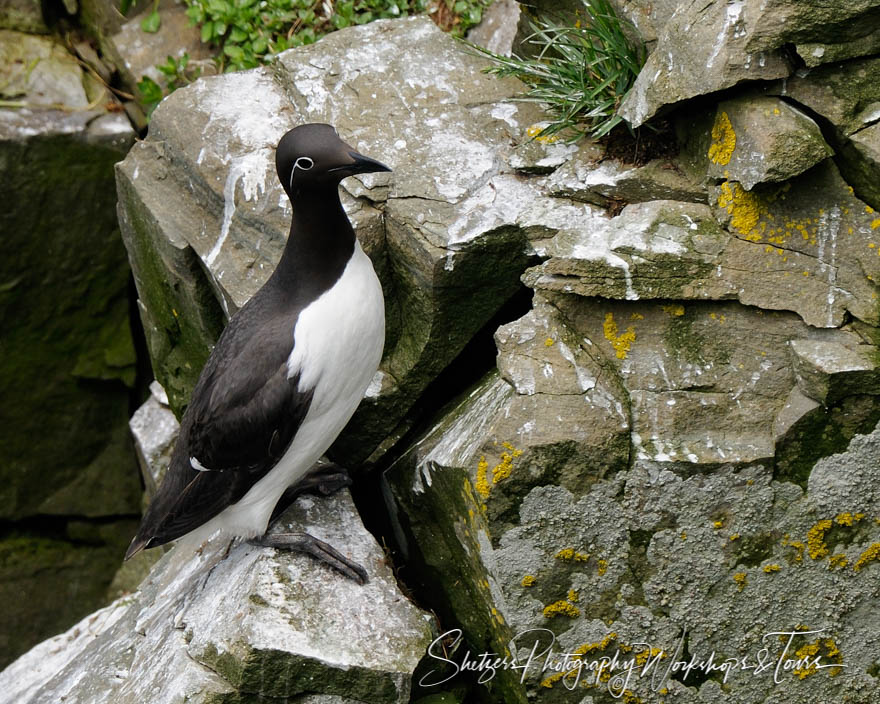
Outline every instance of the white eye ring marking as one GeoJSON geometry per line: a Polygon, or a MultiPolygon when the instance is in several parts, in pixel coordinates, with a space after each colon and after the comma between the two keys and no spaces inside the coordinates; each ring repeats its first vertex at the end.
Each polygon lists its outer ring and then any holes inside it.
{"type": "Polygon", "coordinates": [[[306,171],[314,167],[314,160],[306,156],[301,156],[296,159],[291,172],[290,185],[291,190],[293,186],[293,181],[297,168],[306,171]]]}

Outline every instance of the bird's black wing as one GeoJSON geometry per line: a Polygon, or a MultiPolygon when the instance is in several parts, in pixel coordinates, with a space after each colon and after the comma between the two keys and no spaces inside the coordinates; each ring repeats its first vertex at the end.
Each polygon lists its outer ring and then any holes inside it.
{"type": "Polygon", "coordinates": [[[166,477],[149,507],[127,556],[142,548],[159,545],[184,535],[207,521],[238,500],[277,463],[293,439],[311,404],[312,390],[299,391],[299,374],[288,377],[287,360],[293,346],[293,332],[289,316],[262,324],[259,337],[231,322],[220,339],[193,392],[192,399],[181,422],[180,434],[166,477]]]}

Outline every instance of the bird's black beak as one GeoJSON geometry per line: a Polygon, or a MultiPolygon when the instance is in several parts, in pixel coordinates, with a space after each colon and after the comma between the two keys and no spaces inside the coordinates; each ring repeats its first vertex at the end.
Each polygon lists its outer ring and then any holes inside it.
{"type": "Polygon", "coordinates": [[[365,156],[355,151],[349,151],[348,154],[353,161],[351,163],[330,169],[331,172],[342,172],[347,176],[364,173],[381,172],[390,172],[391,168],[374,159],[365,156]]]}

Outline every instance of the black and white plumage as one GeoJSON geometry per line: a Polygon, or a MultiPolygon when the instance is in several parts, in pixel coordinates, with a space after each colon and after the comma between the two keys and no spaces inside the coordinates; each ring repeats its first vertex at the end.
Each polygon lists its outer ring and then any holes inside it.
{"type": "Polygon", "coordinates": [[[335,439],[354,412],[378,366],[384,345],[384,307],[382,290],[371,263],[358,242],[339,200],[338,185],[345,176],[391,169],[354,151],[329,125],[309,124],[292,129],[278,142],[275,168],[294,209],[289,238],[276,270],[260,290],[230,320],[203,369],[181,422],[179,437],[167,473],[125,557],[187,535],[199,543],[216,534],[253,538],[265,535],[272,511],[285,490],[304,476],[335,439]]]}

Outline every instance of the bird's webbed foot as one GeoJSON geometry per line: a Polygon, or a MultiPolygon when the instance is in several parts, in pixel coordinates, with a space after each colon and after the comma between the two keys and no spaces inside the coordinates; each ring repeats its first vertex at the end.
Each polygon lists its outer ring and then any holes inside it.
{"type": "Polygon", "coordinates": [[[306,553],[323,562],[350,579],[362,585],[368,581],[368,576],[366,570],[358,564],[347,558],[327,543],[316,538],[305,532],[294,532],[292,533],[281,533],[267,534],[249,541],[252,545],[306,553]]]}
{"type": "Polygon", "coordinates": [[[327,496],[335,493],[343,488],[351,486],[352,481],[346,469],[333,462],[322,462],[316,464],[305,476],[285,492],[285,497],[295,498],[302,494],[309,493],[327,496]]]}

